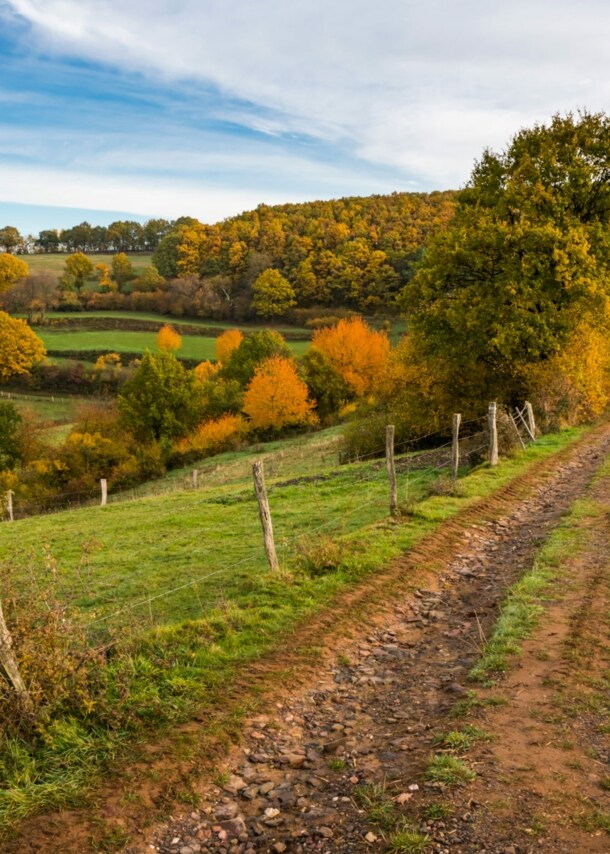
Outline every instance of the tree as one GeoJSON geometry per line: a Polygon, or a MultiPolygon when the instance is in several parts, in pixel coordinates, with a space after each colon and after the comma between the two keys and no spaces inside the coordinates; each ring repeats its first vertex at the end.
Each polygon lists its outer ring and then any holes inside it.
{"type": "Polygon", "coordinates": [[[86,280],[94,274],[94,266],[91,260],[87,256],[80,252],[67,256],[65,264],[64,272],[60,280],[60,286],[66,290],[76,290],[79,296],[86,280]]]}
{"type": "Polygon", "coordinates": [[[28,274],[29,268],[26,262],[19,258],[7,253],[0,254],[0,292],[5,291],[13,285],[19,280],[25,278],[28,274]]]}
{"type": "Polygon", "coordinates": [[[161,327],[157,335],[156,342],[158,349],[169,352],[173,352],[179,350],[182,345],[182,338],[171,325],[166,324],[161,327]]]}
{"type": "Polygon", "coordinates": [[[184,436],[199,422],[201,414],[201,403],[193,373],[186,370],[173,354],[165,350],[158,353],[145,353],[134,377],[125,384],[119,398],[119,410],[124,424],[131,429],[138,438],[145,440],[171,440],[184,436]]]}
{"type": "Polygon", "coordinates": [[[333,327],[317,330],[312,337],[312,348],[320,351],[325,355],[336,372],[340,375],[351,391],[352,395],[359,397],[373,393],[387,365],[390,352],[390,344],[385,332],[372,331],[367,323],[359,317],[341,320],[333,327]]]}
{"type": "Polygon", "coordinates": [[[601,114],[555,116],[549,124],[520,131],[502,154],[486,151],[476,165],[468,185],[460,195],[454,225],[431,244],[414,279],[404,289],[402,301],[409,322],[413,358],[426,363],[436,381],[435,396],[442,395],[447,407],[470,405],[480,411],[481,401],[491,399],[514,404],[529,395],[531,367],[551,361],[568,347],[582,321],[593,329],[608,330],[606,307],[610,293],[610,119],[601,114]]]}
{"type": "Polygon", "coordinates": [[[98,262],[94,267],[100,289],[103,292],[113,292],[117,291],[118,287],[117,283],[111,279],[110,268],[105,262],[98,262]]]}
{"type": "Polygon", "coordinates": [[[60,239],[58,230],[49,230],[40,230],[38,238],[35,242],[35,246],[46,253],[59,251],[60,239]]]}
{"type": "Polygon", "coordinates": [[[23,245],[24,241],[22,236],[16,227],[6,226],[0,230],[0,245],[6,253],[12,253],[23,245]]]}
{"type": "Polygon", "coordinates": [[[133,265],[127,256],[124,252],[119,252],[113,256],[111,264],[112,278],[118,283],[119,290],[123,290],[126,284],[135,277],[133,265]]]}
{"type": "Polygon", "coordinates": [[[28,276],[17,281],[4,296],[3,303],[9,312],[26,313],[30,323],[36,322],[45,323],[47,311],[56,307],[59,303],[59,292],[57,278],[51,273],[42,271],[28,276]]]}
{"type": "Polygon", "coordinates": [[[279,333],[268,330],[264,330],[252,334],[244,338],[237,348],[233,350],[227,363],[223,366],[221,374],[224,379],[237,381],[244,387],[248,384],[254,375],[257,365],[263,361],[273,356],[282,356],[287,359],[291,359],[292,355],[283,338],[279,333]]]}
{"type": "Polygon", "coordinates": [[[43,342],[23,320],[12,318],[5,312],[0,311],[0,382],[8,380],[11,376],[29,373],[32,367],[43,360],[46,354],[43,342]]]}
{"type": "Polygon", "coordinates": [[[353,392],[340,374],[333,366],[330,359],[321,351],[312,346],[304,356],[301,363],[302,374],[308,388],[310,395],[316,402],[316,412],[321,419],[328,418],[336,413],[353,396],[353,392]]]}
{"type": "Polygon", "coordinates": [[[133,284],[133,290],[144,292],[149,292],[162,289],[166,285],[165,280],[155,267],[151,266],[145,266],[140,272],[133,284]]]}
{"type": "Polygon", "coordinates": [[[295,292],[291,285],[277,269],[269,268],[259,275],[252,288],[253,298],[252,304],[255,311],[261,317],[281,316],[291,307],[296,305],[295,292]]]}
{"type": "Polygon", "coordinates": [[[13,403],[5,402],[0,402],[0,470],[7,469],[12,469],[20,459],[21,455],[19,436],[20,427],[22,423],[22,419],[13,403]]]}
{"type": "Polygon", "coordinates": [[[215,339],[215,355],[217,362],[223,364],[227,363],[233,351],[238,348],[241,343],[244,339],[243,333],[238,329],[228,329],[215,339]]]}
{"type": "Polygon", "coordinates": [[[293,361],[280,356],[274,356],[265,360],[257,366],[255,373],[244,395],[243,412],[249,417],[251,425],[254,429],[279,431],[287,427],[314,424],[317,420],[314,410],[315,406],[308,398],[308,390],[306,384],[299,378],[293,361]]]}

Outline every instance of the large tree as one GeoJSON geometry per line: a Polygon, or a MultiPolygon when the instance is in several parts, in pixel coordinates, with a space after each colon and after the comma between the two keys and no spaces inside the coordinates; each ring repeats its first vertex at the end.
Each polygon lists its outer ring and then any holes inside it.
{"type": "Polygon", "coordinates": [[[432,242],[414,279],[405,287],[402,298],[411,336],[410,357],[425,367],[427,399],[445,407],[475,407],[479,412],[486,398],[515,403],[531,392],[532,370],[560,356],[584,323],[590,328],[607,328],[610,290],[610,119],[602,114],[556,115],[549,124],[521,130],[503,153],[484,152],[461,195],[453,225],[432,242]]]}
{"type": "Polygon", "coordinates": [[[32,330],[25,321],[11,317],[5,312],[0,311],[0,382],[9,379],[12,375],[28,374],[33,366],[44,359],[46,353],[43,342],[32,330]]]}
{"type": "Polygon", "coordinates": [[[23,260],[8,253],[4,253],[0,255],[0,292],[7,290],[18,281],[27,276],[29,271],[28,264],[23,260]]]}

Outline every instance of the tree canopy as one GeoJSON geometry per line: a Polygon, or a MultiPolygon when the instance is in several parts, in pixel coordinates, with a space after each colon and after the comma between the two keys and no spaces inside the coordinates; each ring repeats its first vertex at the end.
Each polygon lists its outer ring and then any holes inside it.
{"type": "Polygon", "coordinates": [[[24,320],[12,318],[6,312],[0,311],[0,381],[4,381],[15,375],[29,373],[32,367],[44,359],[46,352],[42,341],[33,331],[24,320]]]}

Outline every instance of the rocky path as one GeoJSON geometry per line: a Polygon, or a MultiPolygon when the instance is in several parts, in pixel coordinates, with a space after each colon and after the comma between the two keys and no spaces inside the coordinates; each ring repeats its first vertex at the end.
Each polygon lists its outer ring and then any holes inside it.
{"type": "MultiPolygon", "coordinates": [[[[546,796],[559,796],[567,778],[555,777],[556,788],[525,786],[520,768],[528,751],[543,744],[549,733],[530,729],[533,696],[552,672],[539,668],[517,680],[511,675],[495,690],[474,692],[467,675],[492,627],[507,587],[529,567],[539,546],[578,496],[584,495],[591,477],[610,449],[610,431],[606,428],[553,471],[534,492],[504,517],[464,528],[459,545],[412,595],[397,595],[384,614],[350,642],[338,645],[331,665],[321,665],[307,688],[278,693],[264,714],[250,720],[241,743],[218,769],[213,782],[200,785],[200,806],[143,835],[127,852],[252,854],[256,852],[352,852],[384,850],[518,854],[522,852],[593,852],[610,850],[598,802],[607,796],[601,786],[608,757],[599,746],[596,761],[586,752],[587,728],[579,718],[570,737],[577,743],[580,768],[587,756],[597,763],[596,773],[585,771],[569,782],[574,797],[588,799],[588,788],[594,788],[597,823],[573,823],[559,835],[529,816],[546,796]],[[473,725],[499,736],[497,741],[480,740],[470,761],[478,774],[476,781],[453,788],[426,775],[431,755],[439,753],[438,739],[449,731],[473,725]],[[456,720],[456,712],[470,717],[456,720]]],[[[572,594],[554,606],[553,625],[568,627],[556,634],[553,667],[561,658],[560,672],[567,673],[561,645],[574,626],[575,614],[602,602],[593,581],[598,569],[595,554],[609,554],[608,517],[603,515],[592,535],[588,558],[578,565],[572,594]]],[[[528,662],[542,664],[549,639],[526,653],[528,662]]],[[[608,503],[607,481],[600,481],[596,501],[608,503]]],[[[543,751],[532,766],[546,767],[543,751]]],[[[555,700],[537,697],[543,710],[555,700]]],[[[604,654],[598,652],[599,668],[604,667],[604,654]]],[[[560,808],[551,813],[558,822],[560,808]]]]}

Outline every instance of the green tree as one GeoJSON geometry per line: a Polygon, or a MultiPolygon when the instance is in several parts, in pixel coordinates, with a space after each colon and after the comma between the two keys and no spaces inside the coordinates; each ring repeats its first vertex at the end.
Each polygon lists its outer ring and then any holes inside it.
{"type": "Polygon", "coordinates": [[[192,372],[187,371],[171,352],[161,351],[157,353],[145,353],[134,377],[125,384],[118,400],[122,421],[141,440],[172,440],[186,435],[200,420],[202,408],[200,397],[192,372]]]}
{"type": "Polygon", "coordinates": [[[610,121],[604,114],[555,115],[550,124],[520,131],[500,155],[487,150],[476,165],[467,187],[461,192],[453,226],[434,240],[413,279],[403,291],[402,303],[408,319],[412,343],[412,358],[427,364],[437,399],[442,395],[448,408],[477,399],[478,409],[485,398],[514,403],[528,393],[528,379],[532,366],[546,362],[562,351],[584,317],[592,327],[606,327],[610,286],[610,121]]]}
{"type": "Polygon", "coordinates": [[[65,290],[76,290],[80,296],[85,281],[94,275],[94,264],[87,256],[80,252],[71,255],[66,258],[64,272],[60,280],[60,286],[65,290]]]}
{"type": "Polygon", "coordinates": [[[12,469],[20,459],[21,455],[19,433],[22,419],[16,408],[12,403],[6,402],[0,402],[0,470],[5,469],[12,469]]]}
{"type": "Polygon", "coordinates": [[[236,349],[232,351],[227,364],[223,366],[220,375],[222,379],[237,381],[243,387],[247,386],[254,375],[256,368],[261,362],[274,356],[281,356],[287,359],[292,360],[292,353],[279,333],[268,330],[262,330],[244,338],[236,349]]]}
{"type": "Polygon", "coordinates": [[[23,246],[24,240],[17,228],[10,226],[6,226],[0,230],[0,246],[6,253],[11,253],[23,246]]]}
{"type": "Polygon", "coordinates": [[[307,385],[311,397],[317,401],[316,412],[321,419],[327,419],[339,411],[342,405],[353,397],[353,392],[340,374],[333,366],[328,356],[316,348],[312,346],[303,357],[301,363],[301,373],[307,385]]]}
{"type": "Polygon", "coordinates": [[[291,285],[277,269],[269,268],[259,275],[252,288],[253,298],[252,304],[255,311],[261,317],[281,316],[291,307],[296,305],[295,292],[291,285]]]}

